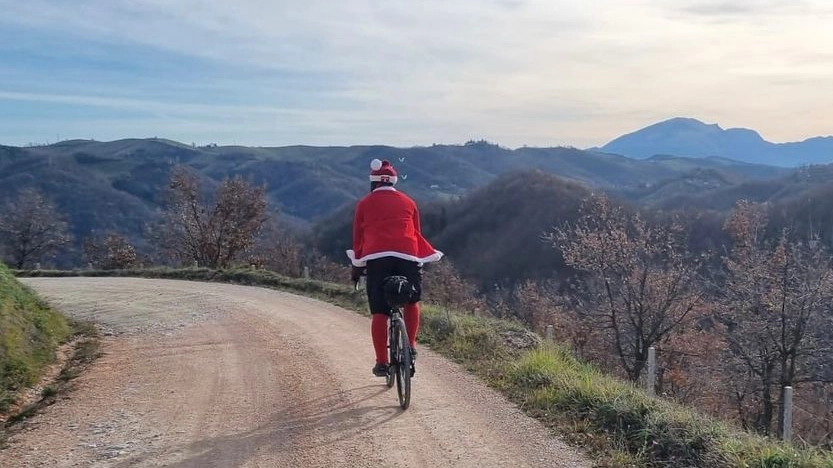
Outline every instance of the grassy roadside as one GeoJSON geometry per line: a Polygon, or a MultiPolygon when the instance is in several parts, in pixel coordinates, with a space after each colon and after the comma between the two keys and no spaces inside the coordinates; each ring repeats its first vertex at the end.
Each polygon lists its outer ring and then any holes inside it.
{"type": "Polygon", "coordinates": [[[43,406],[51,404],[62,392],[70,381],[81,373],[81,368],[93,360],[98,354],[99,344],[97,330],[91,324],[70,321],[40,300],[32,290],[19,283],[5,265],[0,262],[0,417],[0,449],[8,433],[7,429],[17,422],[30,416],[43,406]],[[59,375],[40,389],[34,401],[28,398],[21,398],[25,391],[39,382],[49,366],[55,362],[57,349],[62,345],[68,347],[69,358],[62,365],[59,375]],[[18,408],[21,401],[33,401],[18,408]]]}
{"type": "Polygon", "coordinates": [[[0,437],[4,428],[9,429],[15,424],[30,417],[46,406],[53,404],[59,396],[66,392],[72,380],[80,376],[86,366],[93,362],[100,354],[100,335],[94,325],[88,322],[78,322],[70,321],[71,335],[67,344],[69,348],[69,354],[65,361],[59,363],[61,367],[58,375],[51,379],[41,388],[37,399],[24,405],[14,412],[0,428],[0,437]]]}
{"type": "Polygon", "coordinates": [[[55,351],[58,345],[69,337],[71,333],[70,325],[64,317],[47,306],[30,289],[19,283],[5,265],[0,264],[0,412],[7,412],[21,390],[37,382],[43,369],[55,359],[55,351]]]}
{"type": "MultiPolygon", "coordinates": [[[[614,468],[637,467],[824,468],[833,468],[833,454],[810,448],[801,448],[746,433],[690,408],[652,397],[629,384],[602,373],[589,364],[579,361],[565,348],[542,342],[516,322],[452,314],[427,306],[423,310],[420,340],[436,351],[458,362],[503,393],[530,415],[539,419],[568,440],[583,447],[596,456],[597,466],[614,468]]],[[[129,276],[227,282],[265,286],[315,297],[366,314],[364,297],[347,286],[287,278],[268,272],[253,270],[214,271],[205,269],[158,269],[129,271],[17,272],[21,276],[129,276]]]]}

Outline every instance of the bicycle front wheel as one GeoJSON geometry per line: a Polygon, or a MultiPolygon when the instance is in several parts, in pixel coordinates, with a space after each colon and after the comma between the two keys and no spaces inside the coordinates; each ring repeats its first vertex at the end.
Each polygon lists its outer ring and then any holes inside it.
{"type": "Polygon", "coordinates": [[[403,410],[409,408],[411,393],[411,352],[406,328],[403,320],[400,318],[394,322],[393,329],[394,340],[396,343],[397,350],[395,362],[395,377],[400,406],[403,410]]]}

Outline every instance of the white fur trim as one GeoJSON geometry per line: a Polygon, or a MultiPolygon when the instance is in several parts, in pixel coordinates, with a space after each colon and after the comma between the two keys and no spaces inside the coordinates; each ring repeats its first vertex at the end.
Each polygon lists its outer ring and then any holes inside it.
{"type": "Polygon", "coordinates": [[[381,169],[382,165],[382,161],[378,159],[373,159],[370,164],[370,168],[375,171],[381,169]]]}
{"type": "Polygon", "coordinates": [[[439,261],[444,255],[441,251],[435,251],[435,253],[427,257],[420,258],[410,255],[394,251],[377,252],[377,253],[370,254],[358,259],[355,258],[355,253],[352,249],[346,251],[348,257],[353,265],[358,267],[362,267],[366,266],[367,261],[385,257],[394,257],[416,262],[420,264],[439,261]]]}
{"type": "Polygon", "coordinates": [[[386,182],[394,184],[396,184],[398,180],[398,176],[376,175],[370,175],[368,179],[372,182],[386,182]]]}

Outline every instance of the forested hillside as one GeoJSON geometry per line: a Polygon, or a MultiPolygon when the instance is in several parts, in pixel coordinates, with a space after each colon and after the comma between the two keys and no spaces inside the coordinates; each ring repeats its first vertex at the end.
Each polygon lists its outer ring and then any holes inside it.
{"type": "MultiPolygon", "coordinates": [[[[463,275],[483,288],[515,285],[525,280],[547,278],[565,279],[572,274],[564,265],[559,252],[540,238],[555,227],[577,220],[580,201],[595,191],[590,187],[539,171],[508,173],[487,185],[460,197],[424,203],[422,207],[423,228],[427,236],[448,255],[463,275]]],[[[696,252],[720,252],[731,241],[722,228],[727,215],[740,199],[768,204],[772,223],[767,227],[769,235],[774,236],[784,228],[790,228],[795,236],[814,234],[833,246],[833,173],[827,165],[805,169],[778,179],[733,183],[715,169],[703,170],[662,183],[657,187],[632,192],[608,191],[615,202],[630,211],[641,211],[644,218],[656,224],[667,224],[675,220],[685,226],[689,246],[696,252]]],[[[340,259],[349,242],[352,206],[345,206],[341,211],[315,226],[316,246],[335,260],[340,259]]]]}
{"type": "Polygon", "coordinates": [[[108,142],[70,141],[48,146],[26,148],[0,147],[0,200],[9,201],[24,188],[39,190],[65,220],[72,240],[53,261],[66,266],[84,264],[83,242],[90,237],[116,233],[130,241],[142,256],[157,249],[149,240],[147,227],[160,218],[165,190],[175,166],[191,168],[200,179],[204,192],[216,189],[224,177],[239,175],[254,185],[264,184],[268,211],[283,228],[312,228],[305,236],[333,260],[342,262],[343,250],[349,246],[349,225],[353,203],[367,192],[367,162],[374,157],[390,159],[401,175],[398,187],[421,202],[426,233],[454,260],[463,275],[481,285],[512,284],[525,278],[558,277],[562,267],[558,253],[539,240],[543,232],[557,224],[574,219],[577,203],[591,191],[602,190],[636,209],[647,208],[649,218],[682,213],[692,232],[692,245],[698,249],[718,248],[724,241],[720,235],[721,218],[740,198],[774,205],[773,218],[781,224],[819,232],[825,240],[831,237],[833,210],[827,208],[833,172],[828,166],[812,166],[793,170],[743,163],[722,158],[691,159],[665,156],[640,160],[566,148],[521,148],[513,151],[485,142],[400,149],[386,146],[253,148],[249,147],[195,147],[165,140],[149,139],[108,142]]]}
{"type": "Polygon", "coordinates": [[[283,223],[301,226],[319,220],[352,203],[367,191],[368,162],[373,158],[390,159],[401,175],[399,187],[418,199],[427,201],[453,199],[513,171],[535,169],[596,188],[640,193],[640,188],[653,187],[662,181],[684,177],[692,171],[712,168],[736,183],[761,179],[785,173],[783,169],[715,159],[662,158],[642,160],[569,148],[523,148],[512,150],[482,141],[456,145],[436,145],[428,147],[398,148],[385,146],[315,147],[300,146],[273,148],[211,145],[200,147],[159,139],[131,139],[111,142],[76,140],[43,146],[21,148],[0,146],[0,202],[7,201],[26,187],[38,190],[65,215],[73,238],[74,253],[60,258],[65,267],[80,260],[81,246],[85,238],[111,231],[122,233],[142,250],[150,249],[144,233],[148,221],[156,218],[163,201],[160,195],[168,182],[173,168],[180,164],[193,169],[202,177],[206,190],[216,187],[223,178],[240,175],[256,185],[265,184],[270,212],[280,212],[283,223]]]}
{"type": "MultiPolygon", "coordinates": [[[[426,236],[456,264],[462,275],[484,288],[500,284],[514,283],[520,278],[547,277],[564,268],[558,253],[541,239],[543,233],[558,223],[575,218],[580,200],[590,194],[589,189],[577,183],[567,181],[541,171],[508,173],[485,186],[453,200],[427,202],[421,206],[422,227],[426,236]]],[[[335,215],[315,226],[316,246],[336,260],[342,258],[351,238],[352,208],[348,206],[335,215]]]]}

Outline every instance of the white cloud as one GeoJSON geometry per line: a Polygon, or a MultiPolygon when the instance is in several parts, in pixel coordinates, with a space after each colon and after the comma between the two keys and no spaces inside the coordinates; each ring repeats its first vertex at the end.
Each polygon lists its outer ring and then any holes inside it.
{"type": "MultiPolygon", "coordinates": [[[[833,79],[833,35],[830,28],[830,7],[821,1],[751,0],[742,1],[598,0],[578,3],[566,0],[350,1],[239,1],[95,0],[67,3],[42,0],[0,1],[4,19],[37,30],[62,31],[71,37],[146,46],[189,56],[204,57],[229,68],[230,86],[251,84],[244,76],[249,69],[275,75],[258,84],[263,106],[240,106],[235,115],[250,115],[251,119],[282,119],[272,114],[294,116],[283,120],[264,120],[264,126],[293,125],[300,115],[323,132],[336,130],[349,141],[389,143],[460,141],[473,137],[486,137],[507,145],[550,144],[596,145],[639,126],[676,115],[691,116],[731,126],[750,126],[777,141],[833,132],[833,117],[822,110],[833,108],[833,96],[820,85],[833,79]],[[279,92],[297,97],[291,109],[272,101],[279,92]],[[306,76],[326,78],[312,84],[303,82],[306,76]],[[278,76],[298,76],[291,84],[278,76]]],[[[189,118],[199,119],[200,105],[184,103],[189,118]]],[[[164,109],[164,114],[179,115],[183,109],[164,109]]],[[[139,99],[139,106],[159,107],[139,99]]]]}

